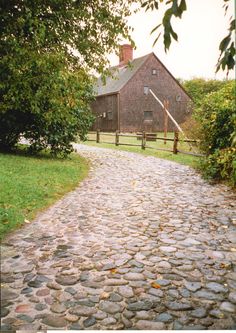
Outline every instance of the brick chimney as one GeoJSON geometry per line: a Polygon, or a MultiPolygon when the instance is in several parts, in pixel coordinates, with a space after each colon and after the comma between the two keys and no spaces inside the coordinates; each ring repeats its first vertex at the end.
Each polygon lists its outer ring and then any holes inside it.
{"type": "Polygon", "coordinates": [[[124,45],[120,45],[119,63],[119,66],[124,66],[128,64],[128,62],[133,60],[133,49],[131,45],[127,44],[122,44],[124,45]]]}

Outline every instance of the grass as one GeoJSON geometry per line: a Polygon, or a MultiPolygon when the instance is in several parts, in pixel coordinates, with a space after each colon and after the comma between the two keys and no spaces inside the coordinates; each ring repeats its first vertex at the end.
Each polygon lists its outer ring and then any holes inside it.
{"type": "MultiPolygon", "coordinates": [[[[197,168],[199,160],[199,157],[194,157],[196,156],[181,154],[183,153],[173,154],[172,152],[168,152],[164,151],[154,150],[155,148],[168,149],[173,150],[173,141],[168,141],[164,144],[163,140],[151,141],[147,141],[147,146],[153,147],[144,149],[146,150],[141,149],[141,140],[137,140],[137,138],[129,137],[120,137],[119,139],[120,143],[135,144],[140,145],[136,147],[132,146],[127,146],[123,145],[117,146],[114,145],[115,139],[114,134],[109,136],[107,132],[104,136],[101,132],[100,137],[100,144],[93,141],[85,141],[84,144],[104,148],[109,148],[121,150],[138,153],[145,155],[152,156],[169,160],[182,164],[197,168]]],[[[190,148],[189,144],[182,142],[178,142],[178,149],[183,151],[190,152],[190,148]]],[[[88,140],[96,140],[96,134],[92,133],[88,135],[88,140]]],[[[172,132],[168,132],[167,138],[173,138],[174,134],[172,132]]],[[[158,133],[158,137],[163,137],[163,133],[158,133]]],[[[197,152],[196,146],[193,150],[197,152]]]]}
{"type": "Polygon", "coordinates": [[[2,238],[8,233],[24,224],[26,220],[31,220],[35,217],[37,213],[47,208],[66,193],[74,189],[87,174],[89,169],[89,165],[85,159],[76,154],[72,154],[68,159],[51,158],[48,153],[43,153],[36,157],[26,156],[23,150],[17,154],[0,154],[0,238],[2,238]]]}

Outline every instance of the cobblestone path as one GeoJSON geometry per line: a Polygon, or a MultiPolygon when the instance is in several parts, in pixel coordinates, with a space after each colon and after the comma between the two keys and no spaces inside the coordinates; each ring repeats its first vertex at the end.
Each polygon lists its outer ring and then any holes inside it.
{"type": "Polygon", "coordinates": [[[212,186],[205,183],[192,169],[171,162],[129,153],[82,146],[77,149],[91,161],[91,174],[76,190],[69,194],[30,224],[8,237],[2,244],[1,312],[2,320],[2,330],[39,329],[157,329],[236,329],[236,228],[235,195],[223,186],[212,186]]]}

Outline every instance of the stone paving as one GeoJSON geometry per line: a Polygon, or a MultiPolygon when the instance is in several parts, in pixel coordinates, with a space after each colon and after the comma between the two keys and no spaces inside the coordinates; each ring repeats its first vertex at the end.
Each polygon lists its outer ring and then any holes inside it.
{"type": "Polygon", "coordinates": [[[74,191],[70,193],[31,223],[15,232],[2,243],[1,312],[3,330],[96,329],[137,329],[141,330],[148,329],[158,330],[167,329],[236,329],[236,216],[235,195],[224,186],[212,186],[204,182],[191,168],[167,161],[130,153],[78,145],[77,150],[91,161],[91,171],[89,177],[74,191]]]}

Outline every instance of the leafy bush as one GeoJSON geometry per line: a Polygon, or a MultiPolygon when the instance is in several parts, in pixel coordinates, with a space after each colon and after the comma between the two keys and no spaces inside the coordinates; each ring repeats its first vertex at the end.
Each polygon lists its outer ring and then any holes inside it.
{"type": "Polygon", "coordinates": [[[232,186],[236,186],[236,148],[232,147],[226,149],[218,150],[214,153],[210,155],[204,160],[202,161],[201,165],[201,169],[203,172],[203,174],[207,179],[212,180],[227,180],[232,186]]]}
{"type": "Polygon", "coordinates": [[[229,81],[223,88],[216,92],[208,94],[203,100],[201,107],[196,110],[195,115],[196,118],[201,125],[201,132],[203,136],[203,139],[201,147],[202,151],[208,155],[212,154],[218,149],[223,149],[231,147],[233,137],[235,133],[236,124],[235,120],[235,101],[234,94],[235,86],[233,81],[229,81]]]}
{"type": "Polygon", "coordinates": [[[202,136],[201,149],[207,156],[201,167],[203,173],[208,179],[225,180],[229,181],[232,185],[236,185],[236,125],[235,102],[235,85],[233,81],[229,81],[223,88],[216,92],[208,94],[203,100],[201,107],[196,110],[195,115],[196,118],[201,127],[200,131],[202,136]]]}
{"type": "Polygon", "coordinates": [[[197,107],[201,106],[203,98],[210,93],[215,92],[219,90],[224,87],[227,82],[227,81],[212,80],[208,80],[201,78],[194,78],[194,79],[183,81],[182,83],[184,87],[189,94],[192,98],[194,102],[194,105],[197,107]]]}
{"type": "Polygon", "coordinates": [[[9,74],[4,79],[0,87],[0,93],[1,97],[0,106],[1,111],[0,130],[0,150],[7,150],[12,149],[17,143],[22,134],[30,143],[30,152],[35,153],[49,146],[51,149],[52,154],[65,156],[73,150],[71,142],[75,140],[78,133],[82,139],[90,126],[92,125],[93,117],[90,112],[89,104],[92,98],[92,83],[85,71],[81,70],[73,71],[68,68],[65,71],[66,65],[62,55],[58,54],[49,53],[39,56],[30,50],[24,49],[17,52],[14,62],[14,66],[7,61],[7,57],[3,57],[0,62],[0,66],[1,72],[9,74]]]}

